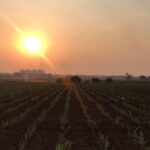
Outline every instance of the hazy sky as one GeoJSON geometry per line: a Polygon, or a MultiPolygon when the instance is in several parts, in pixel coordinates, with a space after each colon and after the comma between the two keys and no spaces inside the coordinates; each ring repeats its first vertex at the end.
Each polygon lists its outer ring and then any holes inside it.
{"type": "Polygon", "coordinates": [[[29,31],[41,32],[46,37],[50,44],[46,55],[53,63],[56,67],[55,69],[51,69],[44,60],[37,56],[32,57],[24,54],[16,48],[16,45],[19,35],[9,23],[1,17],[0,20],[0,72],[8,72],[16,71],[23,68],[43,68],[47,71],[66,73],[93,74],[116,74],[114,75],[124,74],[127,72],[136,75],[143,74],[150,75],[150,71],[149,67],[150,63],[150,0],[31,0],[0,0],[0,12],[5,13],[16,25],[20,27],[23,32],[29,31]]]}

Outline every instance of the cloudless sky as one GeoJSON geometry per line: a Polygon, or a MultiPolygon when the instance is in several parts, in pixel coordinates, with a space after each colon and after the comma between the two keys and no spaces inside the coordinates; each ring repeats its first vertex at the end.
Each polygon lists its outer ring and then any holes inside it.
{"type": "Polygon", "coordinates": [[[1,17],[0,18],[0,72],[13,72],[22,69],[42,68],[49,72],[89,74],[117,75],[124,74],[127,72],[136,75],[145,74],[150,76],[150,71],[149,67],[150,63],[150,0],[31,0],[0,0],[0,12],[4,13],[24,32],[29,30],[42,33],[47,39],[49,43],[49,47],[45,55],[52,61],[56,68],[52,69],[45,61],[38,57],[27,56],[17,49],[15,45],[19,36],[19,34],[14,30],[12,26],[1,17]]]}

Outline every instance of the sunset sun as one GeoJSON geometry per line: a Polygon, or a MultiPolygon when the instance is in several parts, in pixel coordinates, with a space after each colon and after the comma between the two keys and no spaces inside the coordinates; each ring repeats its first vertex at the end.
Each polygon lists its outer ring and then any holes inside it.
{"type": "Polygon", "coordinates": [[[35,52],[36,53],[41,51],[42,47],[42,42],[39,38],[35,37],[28,37],[24,39],[23,45],[26,50],[30,52],[35,52]]]}

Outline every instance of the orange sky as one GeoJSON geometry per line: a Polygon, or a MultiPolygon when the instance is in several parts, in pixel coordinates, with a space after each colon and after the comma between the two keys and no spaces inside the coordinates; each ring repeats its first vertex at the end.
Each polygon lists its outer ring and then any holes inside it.
{"type": "Polygon", "coordinates": [[[45,55],[49,59],[53,62],[55,68],[51,68],[43,59],[38,56],[34,56],[25,55],[20,48],[19,51],[16,45],[17,41],[20,36],[8,22],[1,17],[0,18],[0,72],[13,72],[22,69],[43,68],[48,72],[67,73],[92,74],[117,75],[124,74],[127,72],[136,75],[145,74],[150,75],[149,65],[150,61],[149,57],[150,55],[150,1],[146,0],[110,0],[112,1],[104,0],[58,0],[31,0],[19,0],[0,0],[0,12],[4,13],[25,33],[28,31],[33,31],[42,33],[47,39],[49,46],[45,55]]]}

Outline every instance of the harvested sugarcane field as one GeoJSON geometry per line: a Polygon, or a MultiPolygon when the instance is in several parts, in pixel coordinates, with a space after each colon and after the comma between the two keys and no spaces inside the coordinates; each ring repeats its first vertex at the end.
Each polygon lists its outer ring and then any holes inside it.
{"type": "Polygon", "coordinates": [[[61,83],[35,82],[1,81],[0,84],[0,150],[150,150],[150,86],[149,82],[139,81],[138,82],[132,81],[117,81],[111,82],[89,83],[75,83],[71,82],[61,83]]]}

